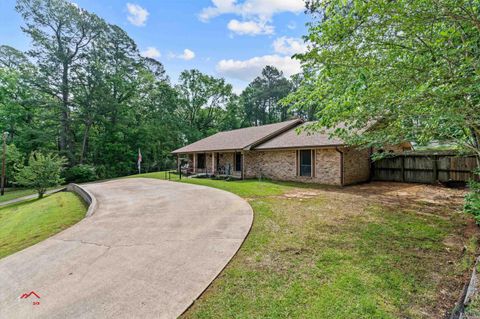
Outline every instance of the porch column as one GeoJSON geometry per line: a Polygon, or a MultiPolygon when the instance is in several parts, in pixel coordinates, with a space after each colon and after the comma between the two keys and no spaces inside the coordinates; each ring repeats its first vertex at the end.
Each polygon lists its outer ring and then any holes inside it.
{"type": "Polygon", "coordinates": [[[195,153],[193,153],[193,173],[196,173],[197,167],[197,154],[195,153]]]}
{"type": "Polygon", "coordinates": [[[241,178],[243,181],[244,177],[245,163],[245,161],[244,150],[243,152],[242,150],[241,155],[241,178]]]}
{"type": "Polygon", "coordinates": [[[177,159],[176,157],[177,163],[177,173],[179,173],[181,168],[180,167],[179,154],[177,154],[177,159]]]}
{"type": "Polygon", "coordinates": [[[212,152],[212,158],[211,156],[212,160],[212,174],[215,174],[215,152],[212,152]]]}

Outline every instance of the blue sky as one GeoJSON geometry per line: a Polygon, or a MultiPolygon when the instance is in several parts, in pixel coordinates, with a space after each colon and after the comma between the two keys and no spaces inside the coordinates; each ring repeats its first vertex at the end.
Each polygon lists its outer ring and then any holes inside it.
{"type": "MultiPolygon", "coordinates": [[[[247,85],[261,70],[267,64],[274,65],[283,70],[287,76],[299,71],[299,63],[290,59],[291,55],[306,49],[300,37],[306,33],[305,24],[308,18],[304,13],[303,0],[128,0],[74,0],[79,6],[95,13],[107,21],[123,28],[136,42],[142,54],[155,58],[163,63],[174,84],[177,80],[179,73],[185,69],[196,68],[210,75],[225,77],[233,85],[237,93],[247,85]]],[[[21,31],[22,19],[15,10],[15,0],[0,0],[0,44],[6,44],[22,50],[28,50],[31,41],[21,31]]]]}

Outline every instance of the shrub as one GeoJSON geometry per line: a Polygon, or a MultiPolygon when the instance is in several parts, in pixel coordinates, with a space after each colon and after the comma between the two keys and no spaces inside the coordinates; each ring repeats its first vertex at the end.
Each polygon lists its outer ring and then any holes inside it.
{"type": "Polygon", "coordinates": [[[16,168],[17,172],[15,175],[16,184],[37,190],[39,198],[42,198],[48,187],[56,186],[63,183],[65,179],[61,178],[61,173],[67,159],[51,154],[43,154],[39,152],[32,152],[28,161],[28,165],[17,165],[16,168]]]}
{"type": "Polygon", "coordinates": [[[75,182],[79,183],[92,181],[97,179],[97,175],[95,167],[91,165],[85,164],[80,164],[75,166],[74,166],[66,170],[64,175],[67,182],[75,182]]]}
{"type": "Polygon", "coordinates": [[[12,184],[14,182],[15,178],[15,168],[14,170],[15,165],[19,164],[23,164],[24,160],[24,156],[23,155],[14,144],[11,144],[6,146],[6,174],[7,182],[8,184],[12,184]]]}
{"type": "MultiPolygon", "coordinates": [[[[473,180],[469,182],[469,186],[470,192],[466,195],[465,200],[464,211],[473,215],[478,224],[480,224],[480,182],[474,181],[473,180]]],[[[478,170],[474,173],[480,175],[480,169],[476,169],[478,170]]]]}

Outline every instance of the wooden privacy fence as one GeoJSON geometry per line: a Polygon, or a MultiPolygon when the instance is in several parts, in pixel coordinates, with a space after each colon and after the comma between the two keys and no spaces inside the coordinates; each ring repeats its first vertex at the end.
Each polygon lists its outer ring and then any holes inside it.
{"type": "Polygon", "coordinates": [[[477,166],[476,157],[472,156],[459,157],[452,154],[430,154],[420,153],[418,154],[412,153],[399,155],[382,159],[374,162],[372,166],[372,179],[380,181],[392,181],[420,183],[455,182],[466,182],[473,178],[476,178],[472,172],[477,166]]]}

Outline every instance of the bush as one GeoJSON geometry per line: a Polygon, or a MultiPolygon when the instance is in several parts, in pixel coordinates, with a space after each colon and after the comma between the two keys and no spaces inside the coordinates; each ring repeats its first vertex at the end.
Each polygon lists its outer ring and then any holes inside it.
{"type": "MultiPolygon", "coordinates": [[[[464,211],[473,215],[478,225],[479,223],[480,225],[480,182],[474,181],[473,180],[469,182],[469,186],[470,192],[466,195],[465,200],[464,211]]],[[[478,170],[474,173],[480,175],[480,170],[478,170]]]]}
{"type": "Polygon", "coordinates": [[[17,173],[15,174],[16,184],[37,190],[39,198],[42,198],[48,188],[62,184],[64,180],[61,176],[62,169],[66,163],[66,159],[52,154],[43,154],[39,152],[32,152],[29,158],[28,165],[17,165],[16,167],[17,173]]]}
{"type": "Polygon", "coordinates": [[[80,164],[75,166],[74,166],[66,170],[64,175],[65,179],[68,183],[73,182],[81,183],[86,182],[92,181],[97,179],[97,175],[95,167],[91,165],[85,164],[80,164]]]}
{"type": "Polygon", "coordinates": [[[11,144],[6,146],[6,174],[7,184],[12,184],[15,180],[15,165],[20,165],[24,163],[24,157],[23,155],[14,144],[11,144]]]}

